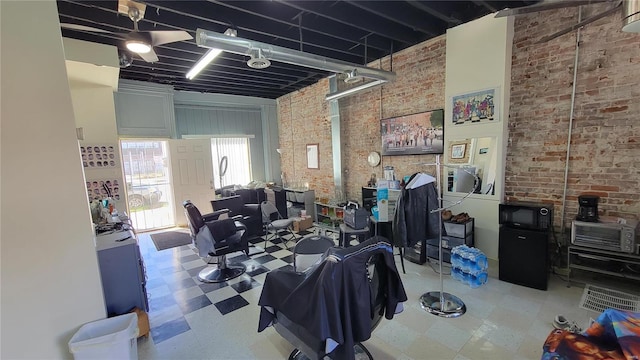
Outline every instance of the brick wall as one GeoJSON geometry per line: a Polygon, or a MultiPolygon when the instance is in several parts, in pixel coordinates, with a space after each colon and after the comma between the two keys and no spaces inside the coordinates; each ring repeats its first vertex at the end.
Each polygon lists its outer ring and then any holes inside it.
{"type": "MultiPolygon", "coordinates": [[[[640,211],[640,169],[640,65],[640,35],[621,32],[621,14],[616,13],[584,27],[581,34],[568,175],[568,187],[565,212],[565,226],[569,226],[578,209],[577,196],[588,192],[600,196],[599,214],[632,218],[637,218],[640,211]]],[[[555,203],[555,226],[560,227],[575,54],[576,31],[545,43],[535,44],[537,39],[577,22],[577,7],[523,16],[516,19],[512,67],[511,99],[506,169],[506,197],[511,200],[543,201],[555,203]]],[[[604,7],[597,6],[582,15],[584,19],[604,7]]]]}
{"type": "MultiPolygon", "coordinates": [[[[394,54],[392,61],[387,57],[368,66],[396,71],[397,79],[391,83],[340,100],[341,133],[343,160],[343,178],[345,190],[344,199],[361,200],[361,186],[365,187],[373,172],[379,178],[383,177],[383,166],[389,165],[394,166],[397,176],[408,175],[418,171],[430,170],[415,164],[436,162],[434,155],[408,156],[384,156],[379,166],[372,168],[367,164],[367,155],[372,151],[381,152],[380,119],[444,107],[445,55],[445,37],[441,36],[394,54]]],[[[318,197],[336,198],[333,175],[331,144],[331,128],[328,103],[324,99],[329,90],[327,79],[301,90],[278,98],[278,113],[280,137],[280,146],[283,150],[282,159],[282,168],[288,178],[308,181],[318,197]],[[305,147],[307,143],[320,143],[320,170],[306,170],[305,147]]]]}
{"type": "MultiPolygon", "coordinates": [[[[640,126],[636,125],[640,120],[640,35],[621,33],[620,13],[616,13],[587,26],[583,30],[578,69],[577,88],[570,161],[566,212],[565,219],[573,219],[577,212],[577,196],[582,193],[594,193],[601,196],[599,210],[604,215],[637,218],[640,211],[640,126]]],[[[539,38],[577,22],[577,7],[517,17],[515,25],[510,115],[505,188],[509,200],[550,201],[555,202],[556,226],[560,224],[576,33],[570,33],[544,44],[534,44],[539,38]]],[[[445,107],[445,35],[397,53],[393,57],[393,69],[397,74],[396,81],[340,100],[344,178],[346,198],[360,200],[362,187],[374,172],[381,179],[383,165],[393,165],[400,176],[419,171],[433,172],[433,168],[425,168],[414,164],[435,162],[434,155],[384,157],[380,166],[372,168],[367,165],[366,158],[369,151],[381,151],[379,119],[445,107]]],[[[328,80],[323,81],[278,99],[278,111],[282,168],[289,180],[298,179],[308,182],[318,196],[334,198],[329,109],[324,97],[328,92],[328,80]],[[306,170],[305,147],[307,143],[320,143],[320,170],[306,170]]],[[[369,65],[389,70],[392,64],[388,57],[369,65]]],[[[599,5],[583,13],[583,19],[604,7],[599,5]]]]}
{"type": "Polygon", "coordinates": [[[311,189],[316,190],[316,196],[333,196],[333,174],[331,140],[331,128],[329,114],[329,105],[324,99],[328,89],[328,79],[323,79],[317,83],[301,90],[286,95],[277,99],[278,107],[279,137],[281,152],[281,167],[287,182],[293,187],[297,183],[308,182],[311,189]],[[319,144],[319,169],[307,169],[306,144],[319,144]]]}

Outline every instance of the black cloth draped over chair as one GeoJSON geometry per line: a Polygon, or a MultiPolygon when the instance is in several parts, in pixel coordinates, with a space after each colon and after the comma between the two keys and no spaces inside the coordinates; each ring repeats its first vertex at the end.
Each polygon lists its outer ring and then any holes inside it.
{"type": "Polygon", "coordinates": [[[258,329],[259,333],[271,325],[285,338],[310,358],[320,358],[325,354],[338,359],[354,359],[354,345],[370,338],[372,331],[383,316],[389,319],[402,310],[402,304],[407,298],[399,273],[395,265],[392,246],[386,238],[374,237],[356,246],[345,248],[334,247],[326,251],[322,261],[304,273],[298,273],[288,270],[274,270],[267,274],[259,302],[261,309],[258,329]]]}

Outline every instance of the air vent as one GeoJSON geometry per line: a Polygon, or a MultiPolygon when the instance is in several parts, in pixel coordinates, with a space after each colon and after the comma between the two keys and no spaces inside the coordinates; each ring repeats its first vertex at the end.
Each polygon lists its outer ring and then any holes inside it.
{"type": "Polygon", "coordinates": [[[257,69],[263,69],[268,67],[272,64],[271,63],[268,59],[264,58],[255,58],[253,57],[247,61],[247,65],[252,68],[257,69]]]}
{"type": "Polygon", "coordinates": [[[360,81],[364,78],[363,77],[358,75],[356,69],[353,70],[345,73],[346,75],[346,77],[343,81],[348,84],[352,84],[360,81]]]}

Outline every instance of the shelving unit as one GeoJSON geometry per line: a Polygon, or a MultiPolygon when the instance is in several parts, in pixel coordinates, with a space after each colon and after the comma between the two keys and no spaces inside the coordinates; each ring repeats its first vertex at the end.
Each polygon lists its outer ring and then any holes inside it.
{"type": "MultiPolygon", "coordinates": [[[[474,218],[469,218],[469,220],[463,223],[444,222],[445,229],[447,234],[442,236],[442,242],[443,262],[451,264],[450,263],[451,250],[455,247],[463,244],[470,247],[474,247],[474,230],[475,222],[474,218]]],[[[429,258],[439,259],[438,239],[427,239],[426,244],[426,253],[429,258]]]]}
{"type": "Polygon", "coordinates": [[[339,232],[339,227],[342,222],[343,224],[343,207],[332,204],[328,204],[319,202],[315,202],[315,222],[318,227],[324,230],[339,232]]]}
{"type": "Polygon", "coordinates": [[[371,187],[362,187],[361,192],[362,190],[362,204],[364,208],[370,212],[372,207],[376,206],[377,202],[377,188],[371,187]]]}
{"type": "Polygon", "coordinates": [[[626,280],[640,284],[640,255],[617,252],[573,245],[569,245],[567,253],[567,260],[569,271],[567,278],[568,286],[571,286],[571,281],[572,269],[605,275],[617,278],[621,280],[626,280]]]}
{"type": "Polygon", "coordinates": [[[284,188],[286,200],[292,204],[292,207],[287,210],[287,217],[300,217],[300,210],[305,210],[307,215],[314,219],[316,211],[314,204],[315,200],[315,191],[313,190],[294,189],[284,188]]]}
{"type": "MultiPolygon", "coordinates": [[[[455,247],[464,244],[468,246],[474,246],[474,226],[475,222],[474,218],[469,218],[469,220],[463,223],[458,223],[444,222],[445,231],[442,236],[442,253],[444,263],[450,263],[451,250],[455,247]]],[[[439,260],[439,256],[438,237],[424,240],[419,242],[412,248],[405,248],[405,258],[410,261],[419,264],[424,264],[428,258],[439,260]]]]}

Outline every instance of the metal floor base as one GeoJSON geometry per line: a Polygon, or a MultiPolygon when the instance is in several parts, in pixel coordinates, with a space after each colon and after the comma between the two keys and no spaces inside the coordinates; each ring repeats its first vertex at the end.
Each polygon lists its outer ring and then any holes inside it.
{"type": "Polygon", "coordinates": [[[433,291],[424,294],[421,296],[420,301],[421,307],[428,312],[441,317],[450,318],[458,317],[462,315],[466,312],[466,306],[463,301],[459,298],[446,292],[442,292],[442,300],[440,291],[433,291]]]}
{"type": "MultiPolygon", "coordinates": [[[[354,359],[357,360],[363,360],[367,359],[370,360],[374,360],[371,354],[362,343],[357,343],[354,347],[355,356],[354,359]]],[[[298,349],[294,349],[290,355],[288,359],[291,360],[312,360],[304,354],[298,349]]],[[[329,356],[324,356],[327,358],[329,356]]]]}
{"type": "Polygon", "coordinates": [[[217,266],[208,267],[202,270],[198,275],[198,279],[203,282],[210,283],[217,283],[226,281],[232,279],[241,275],[246,271],[246,266],[242,264],[234,265],[228,265],[222,269],[217,266]]]}

